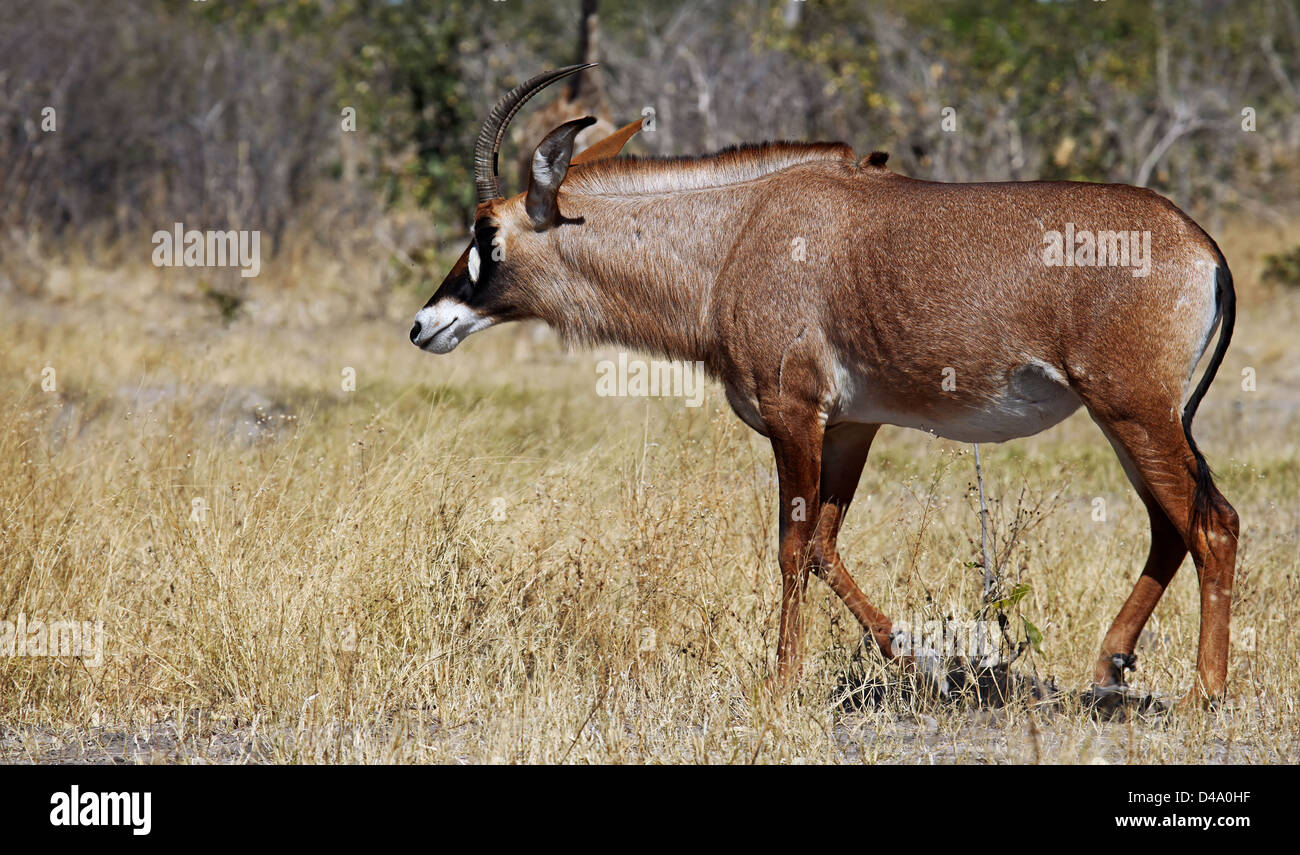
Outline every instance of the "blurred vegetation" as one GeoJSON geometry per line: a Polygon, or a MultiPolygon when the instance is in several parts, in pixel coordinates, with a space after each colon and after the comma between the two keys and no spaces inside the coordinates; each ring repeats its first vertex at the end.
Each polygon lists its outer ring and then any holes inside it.
{"type": "MultiPolygon", "coordinates": [[[[527,3],[468,0],[121,0],[109,16],[88,0],[0,1],[0,189],[7,201],[0,224],[7,233],[85,242],[91,235],[108,242],[182,221],[203,227],[261,228],[274,249],[289,230],[332,246],[373,229],[395,210],[418,211],[429,226],[385,238],[395,252],[417,257],[425,244],[459,241],[473,206],[470,154],[479,122],[497,96],[533,72],[573,61],[580,27],[579,0],[527,3]],[[45,128],[47,107],[55,110],[56,130],[45,128]],[[355,131],[345,128],[347,107],[355,110],[355,131]]],[[[1149,184],[1201,217],[1237,210],[1279,219],[1290,211],[1300,167],[1300,16],[1295,0],[1140,2],[961,0],[921,4],[892,0],[729,0],[704,6],[604,1],[599,8],[599,77],[616,126],[654,108],[658,128],[638,141],[641,152],[683,154],[768,138],[841,138],[862,151],[888,149],[896,169],[938,180],[1063,178],[1149,184]]]]}
{"type": "Polygon", "coordinates": [[[1300,288],[1300,245],[1287,252],[1268,255],[1264,260],[1264,268],[1260,278],[1266,283],[1280,285],[1295,288],[1300,288]]]}

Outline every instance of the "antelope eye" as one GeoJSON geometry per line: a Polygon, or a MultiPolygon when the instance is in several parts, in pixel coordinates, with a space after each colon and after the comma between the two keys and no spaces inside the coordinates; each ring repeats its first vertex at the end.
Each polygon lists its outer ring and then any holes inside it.
{"type": "Polygon", "coordinates": [[[473,245],[470,249],[467,262],[468,272],[469,277],[472,282],[477,283],[480,275],[480,266],[481,262],[477,245],[473,245]]]}

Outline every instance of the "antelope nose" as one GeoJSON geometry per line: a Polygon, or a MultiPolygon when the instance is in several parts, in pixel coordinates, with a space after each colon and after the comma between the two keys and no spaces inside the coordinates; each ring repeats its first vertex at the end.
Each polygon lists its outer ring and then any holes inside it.
{"type": "Polygon", "coordinates": [[[421,323],[416,319],[410,332],[410,339],[412,343],[416,343],[418,339],[422,329],[421,323]]]}

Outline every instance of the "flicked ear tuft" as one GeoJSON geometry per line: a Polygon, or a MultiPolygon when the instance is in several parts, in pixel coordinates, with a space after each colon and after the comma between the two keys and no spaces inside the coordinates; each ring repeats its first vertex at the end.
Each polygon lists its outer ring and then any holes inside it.
{"type": "Polygon", "coordinates": [[[535,230],[542,230],[562,221],[557,205],[557,197],[560,186],[566,176],[573,153],[574,141],[578,133],[596,122],[594,117],[589,116],[567,122],[551,131],[533,151],[530,179],[525,201],[525,208],[535,230]]]}

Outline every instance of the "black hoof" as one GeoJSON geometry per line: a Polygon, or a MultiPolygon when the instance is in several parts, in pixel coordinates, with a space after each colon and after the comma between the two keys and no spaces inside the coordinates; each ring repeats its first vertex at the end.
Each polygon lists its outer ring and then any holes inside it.
{"type": "Polygon", "coordinates": [[[1081,707],[1104,722],[1114,720],[1127,721],[1130,715],[1145,717],[1161,715],[1169,711],[1170,705],[1150,694],[1143,693],[1123,684],[1115,685],[1095,685],[1080,695],[1081,707]]]}
{"type": "Polygon", "coordinates": [[[1110,657],[1110,678],[1107,684],[1119,687],[1126,686],[1125,672],[1136,671],[1137,663],[1136,653],[1116,653],[1110,657]]]}

